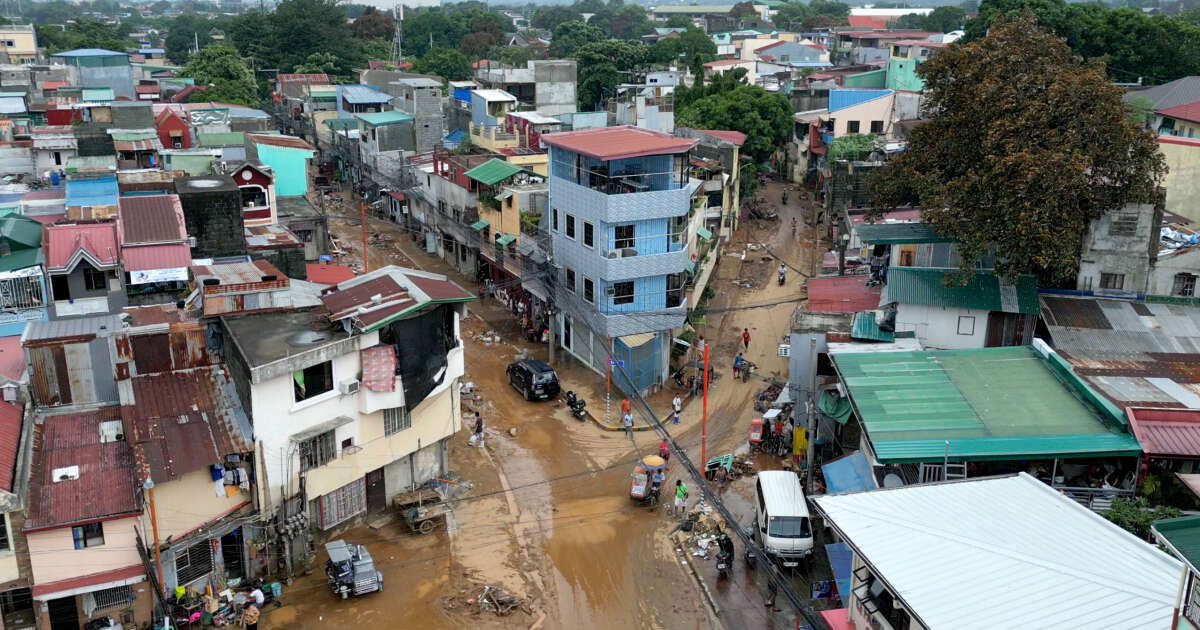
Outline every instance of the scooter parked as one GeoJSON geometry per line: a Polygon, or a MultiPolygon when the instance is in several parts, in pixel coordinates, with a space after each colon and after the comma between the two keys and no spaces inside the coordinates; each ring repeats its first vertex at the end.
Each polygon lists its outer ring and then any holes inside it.
{"type": "Polygon", "coordinates": [[[565,395],[566,404],[573,416],[577,419],[583,419],[586,414],[586,402],[581,398],[577,397],[573,391],[567,391],[565,395]]]}

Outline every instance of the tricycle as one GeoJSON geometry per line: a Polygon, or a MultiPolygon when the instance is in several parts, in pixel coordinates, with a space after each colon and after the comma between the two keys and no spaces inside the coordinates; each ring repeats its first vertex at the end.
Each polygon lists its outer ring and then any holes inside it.
{"type": "Polygon", "coordinates": [[[324,544],[329,557],[326,563],[325,572],[332,592],[344,599],[352,595],[357,596],[383,590],[383,574],[376,570],[372,557],[365,546],[346,542],[341,539],[324,544]]]}
{"type": "Polygon", "coordinates": [[[654,486],[653,481],[654,473],[661,471],[664,475],[667,463],[664,458],[656,455],[647,455],[635,467],[631,475],[630,499],[642,503],[656,504],[660,498],[661,486],[654,486]]]}
{"type": "Polygon", "coordinates": [[[432,505],[412,506],[404,509],[402,513],[405,521],[413,532],[421,534],[428,534],[434,531],[438,525],[445,523],[445,516],[451,511],[445,503],[437,503],[432,505]]]}

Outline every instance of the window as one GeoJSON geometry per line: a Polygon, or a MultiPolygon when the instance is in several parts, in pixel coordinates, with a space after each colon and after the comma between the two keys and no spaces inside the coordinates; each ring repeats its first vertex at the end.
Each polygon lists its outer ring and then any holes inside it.
{"type": "Polygon", "coordinates": [[[200,579],[212,572],[212,554],[209,541],[205,540],[195,544],[175,555],[177,585],[183,586],[200,579]]]}
{"type": "Polygon", "coordinates": [[[855,134],[859,133],[860,129],[860,121],[847,121],[847,134],[855,134]]]}
{"type": "Polygon", "coordinates": [[[583,243],[585,246],[590,248],[594,246],[594,226],[591,222],[583,221],[583,243]]]}
{"type": "Polygon", "coordinates": [[[565,221],[566,219],[565,232],[567,238],[574,239],[576,238],[576,226],[575,217],[570,214],[566,214],[565,221]]]}
{"type": "Polygon", "coordinates": [[[552,214],[552,227],[551,225],[553,231],[559,231],[559,213],[557,209],[553,209],[552,214]]]}
{"type": "Polygon", "coordinates": [[[1197,277],[1196,275],[1185,273],[1175,274],[1174,283],[1171,294],[1172,296],[1189,297],[1195,296],[1195,289],[1197,277]]]}
{"type": "Polygon", "coordinates": [[[583,282],[583,299],[589,303],[594,303],[594,284],[592,280],[584,275],[583,282]]]}
{"type": "Polygon", "coordinates": [[[344,451],[353,448],[354,444],[353,443],[354,441],[352,437],[342,440],[341,445],[341,449],[344,451]]]}
{"type": "Polygon", "coordinates": [[[1135,236],[1137,231],[1139,218],[1137,213],[1116,213],[1112,217],[1109,229],[1109,236],[1135,236]]]}
{"type": "Polygon", "coordinates": [[[327,361],[322,363],[308,367],[293,373],[295,401],[298,402],[309,399],[333,390],[332,367],[332,361],[327,361]]]}
{"type": "Polygon", "coordinates": [[[92,598],[95,610],[101,610],[122,607],[135,599],[130,586],[118,586],[115,587],[93,591],[84,595],[92,598]]]}
{"type": "Polygon", "coordinates": [[[62,159],[61,152],[55,151],[53,154],[54,158],[54,162],[56,166],[62,166],[62,159]]]}
{"type": "Polygon", "coordinates": [[[106,275],[104,271],[98,270],[91,267],[84,267],[83,271],[85,288],[88,291],[101,291],[106,290],[106,275]]]}
{"type": "Polygon", "coordinates": [[[51,276],[51,288],[54,300],[59,301],[67,300],[71,298],[69,287],[69,280],[67,276],[62,275],[51,276]]]}
{"type": "Polygon", "coordinates": [[[313,240],[313,230],[296,230],[294,233],[298,239],[305,243],[311,243],[313,240]]]}
{"type": "Polygon", "coordinates": [[[870,132],[874,134],[879,134],[883,133],[884,129],[884,125],[883,121],[871,121],[870,132]]]}
{"type": "Polygon", "coordinates": [[[336,458],[336,448],[334,431],[330,430],[300,443],[301,472],[319,467],[336,458]]]}
{"type": "Polygon", "coordinates": [[[617,249],[631,248],[634,246],[635,234],[635,229],[633,224],[628,225],[619,225],[614,227],[614,247],[617,249]]]}
{"type": "Polygon", "coordinates": [[[405,430],[411,427],[411,417],[406,407],[385,408],[383,412],[385,435],[392,435],[400,431],[405,430]]]}
{"type": "Polygon", "coordinates": [[[318,498],[320,509],[320,528],[328,529],[366,511],[365,490],[365,479],[361,478],[318,498]]]}
{"type": "Polygon", "coordinates": [[[103,528],[102,523],[97,522],[72,528],[72,532],[75,549],[79,549],[102,546],[104,543],[103,528]]]}
{"type": "Polygon", "coordinates": [[[634,282],[619,282],[613,284],[613,304],[632,304],[634,295],[634,282]]]}
{"type": "Polygon", "coordinates": [[[0,515],[0,550],[7,550],[11,549],[7,523],[7,519],[0,515]]]}
{"type": "Polygon", "coordinates": [[[962,335],[973,336],[975,333],[975,316],[959,316],[958,321],[957,334],[962,335]]]}
{"type": "Polygon", "coordinates": [[[565,282],[567,290],[572,293],[576,293],[576,273],[573,269],[565,268],[565,282]]]}
{"type": "Polygon", "coordinates": [[[1101,289],[1123,289],[1124,274],[1119,274],[1101,273],[1100,286],[1101,289]]]}

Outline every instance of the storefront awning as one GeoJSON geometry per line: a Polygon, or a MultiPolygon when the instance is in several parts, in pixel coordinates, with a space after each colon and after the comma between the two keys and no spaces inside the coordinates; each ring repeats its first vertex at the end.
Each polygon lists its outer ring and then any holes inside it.
{"type": "Polygon", "coordinates": [[[496,246],[506,246],[516,240],[515,236],[508,234],[504,234],[496,239],[496,246]]]}
{"type": "Polygon", "coordinates": [[[480,231],[490,225],[488,221],[480,219],[470,225],[471,230],[480,231]]]}

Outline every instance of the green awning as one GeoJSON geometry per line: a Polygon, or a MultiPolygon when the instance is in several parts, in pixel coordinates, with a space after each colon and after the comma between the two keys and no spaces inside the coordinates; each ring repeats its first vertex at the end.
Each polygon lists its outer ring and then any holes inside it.
{"type": "Polygon", "coordinates": [[[479,231],[486,228],[490,225],[488,221],[480,219],[470,225],[471,230],[479,231]]]}
{"type": "Polygon", "coordinates": [[[695,262],[690,260],[689,260],[685,266],[685,270],[690,274],[695,274],[695,262]]]}
{"type": "Polygon", "coordinates": [[[894,341],[895,336],[893,332],[887,332],[880,329],[876,320],[874,311],[859,312],[854,314],[850,336],[853,339],[890,342],[894,341]]]}
{"type": "Polygon", "coordinates": [[[515,236],[507,234],[504,234],[496,239],[496,246],[506,246],[516,240],[515,236]]]}
{"type": "Polygon", "coordinates": [[[848,398],[843,398],[834,391],[830,390],[823,390],[818,401],[818,408],[824,413],[834,419],[840,424],[845,424],[851,415],[853,408],[851,402],[848,398]]]}
{"type": "Polygon", "coordinates": [[[492,158],[486,162],[466,172],[466,176],[485,185],[494,185],[524,170],[517,166],[497,158],[492,158]]]}
{"type": "Polygon", "coordinates": [[[140,132],[134,131],[132,132],[115,132],[110,134],[113,141],[126,141],[128,142],[146,140],[157,138],[156,132],[140,132]]]}
{"type": "Polygon", "coordinates": [[[702,226],[697,228],[696,232],[699,237],[706,241],[711,241],[713,238],[713,234],[709,230],[702,226]]]}

